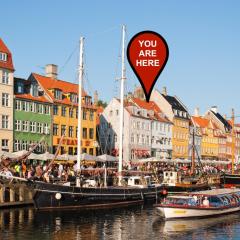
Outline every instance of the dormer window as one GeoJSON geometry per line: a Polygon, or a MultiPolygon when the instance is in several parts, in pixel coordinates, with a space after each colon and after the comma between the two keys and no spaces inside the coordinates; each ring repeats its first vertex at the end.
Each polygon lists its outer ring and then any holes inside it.
{"type": "Polygon", "coordinates": [[[73,103],[77,103],[78,102],[78,98],[76,94],[70,94],[70,101],[73,103]]]}
{"type": "Polygon", "coordinates": [[[0,52],[0,61],[5,61],[6,63],[7,59],[7,54],[5,53],[0,52]]]}
{"type": "Polygon", "coordinates": [[[60,100],[62,100],[62,91],[58,89],[55,89],[54,92],[54,98],[60,100]]]}
{"type": "Polygon", "coordinates": [[[22,82],[18,82],[17,85],[17,93],[22,94],[24,93],[24,83],[22,82]]]}
{"type": "Polygon", "coordinates": [[[30,90],[31,95],[37,97],[38,97],[38,85],[36,84],[32,84],[30,90]]]}

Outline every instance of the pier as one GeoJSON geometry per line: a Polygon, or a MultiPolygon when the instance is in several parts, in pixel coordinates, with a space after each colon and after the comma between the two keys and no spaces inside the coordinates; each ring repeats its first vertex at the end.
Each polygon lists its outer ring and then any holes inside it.
{"type": "Polygon", "coordinates": [[[26,184],[22,183],[19,183],[13,182],[11,183],[1,183],[0,186],[0,208],[10,207],[14,207],[28,205],[32,205],[33,203],[33,194],[32,190],[27,187],[26,184]]]}

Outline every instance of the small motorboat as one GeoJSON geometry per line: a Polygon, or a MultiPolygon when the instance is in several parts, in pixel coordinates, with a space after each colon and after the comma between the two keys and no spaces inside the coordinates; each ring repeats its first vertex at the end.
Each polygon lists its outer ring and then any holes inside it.
{"type": "Polygon", "coordinates": [[[169,196],[164,199],[161,204],[156,204],[155,206],[162,217],[166,219],[188,218],[205,217],[212,217],[216,215],[231,213],[235,212],[240,210],[240,189],[212,189],[214,190],[201,191],[192,193],[175,195],[169,196]]]}

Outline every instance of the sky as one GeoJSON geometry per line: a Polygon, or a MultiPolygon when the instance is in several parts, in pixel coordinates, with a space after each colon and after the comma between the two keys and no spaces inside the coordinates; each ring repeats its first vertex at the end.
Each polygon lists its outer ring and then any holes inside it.
{"type": "MultiPolygon", "coordinates": [[[[12,52],[13,56],[16,77],[28,78],[32,71],[44,75],[44,66],[50,63],[57,64],[59,68],[59,79],[74,82],[78,81],[76,76],[79,53],[78,48],[80,36],[84,36],[84,52],[86,69],[85,80],[85,87],[91,96],[96,89],[101,99],[108,101],[119,94],[119,79],[121,72],[120,58],[121,42],[121,25],[125,23],[127,30],[127,43],[138,32],[146,30],[156,31],[166,39],[169,47],[169,59],[155,86],[159,90],[166,86],[169,95],[177,95],[192,114],[195,107],[200,107],[200,114],[204,114],[210,107],[216,105],[221,113],[231,117],[231,108],[235,109],[236,116],[240,116],[240,103],[239,99],[240,79],[240,1],[205,0],[199,1],[176,0],[164,1],[159,0],[153,1],[128,1],[124,0],[118,1],[92,1],[70,0],[66,1],[48,0],[35,1],[27,0],[10,0],[1,2],[0,36],[12,52]]],[[[127,79],[125,88],[126,92],[133,90],[134,86],[138,85],[138,80],[127,63],[127,79]]]]}

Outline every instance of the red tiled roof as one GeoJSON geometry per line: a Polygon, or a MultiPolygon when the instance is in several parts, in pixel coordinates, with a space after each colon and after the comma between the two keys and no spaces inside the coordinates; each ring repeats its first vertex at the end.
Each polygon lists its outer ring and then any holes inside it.
{"type": "Polygon", "coordinates": [[[97,106],[97,111],[96,124],[99,125],[100,123],[100,116],[102,112],[103,114],[104,108],[101,106],[97,106]]]}
{"type": "Polygon", "coordinates": [[[7,61],[1,61],[0,59],[0,67],[3,68],[14,71],[14,68],[12,59],[12,55],[8,48],[7,47],[4,43],[2,39],[0,37],[0,52],[8,54],[7,55],[7,61]]]}
{"type": "Polygon", "coordinates": [[[202,117],[198,117],[192,116],[193,122],[197,124],[199,127],[204,128],[208,127],[209,121],[209,120],[202,117]]]}
{"type": "MultiPolygon", "coordinates": [[[[67,98],[65,98],[62,100],[55,99],[51,92],[48,90],[53,89],[59,89],[64,93],[73,93],[78,94],[78,84],[76,84],[72,83],[57,79],[55,79],[37,74],[36,73],[32,73],[32,75],[39,83],[44,89],[47,94],[52,98],[54,102],[58,103],[67,104],[72,104],[72,102],[67,98]]],[[[87,94],[83,89],[82,92],[82,96],[87,96],[87,94]]]]}
{"type": "Polygon", "coordinates": [[[49,101],[43,96],[35,97],[30,94],[15,94],[15,97],[18,98],[26,99],[40,102],[50,103],[50,101],[49,101]]]}

